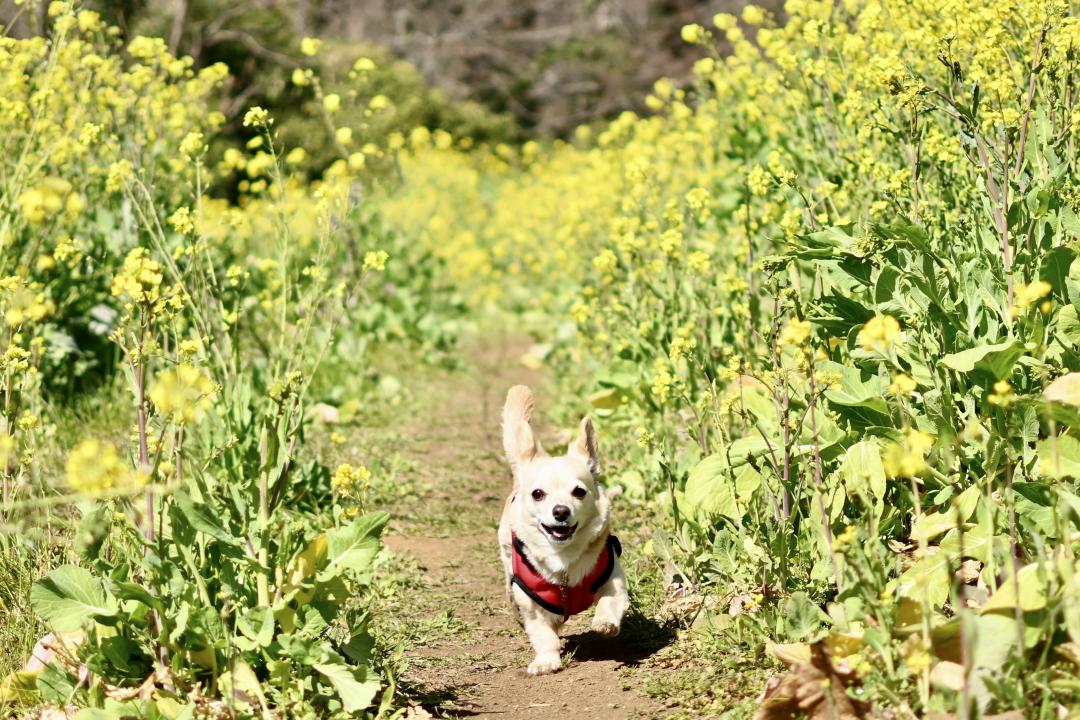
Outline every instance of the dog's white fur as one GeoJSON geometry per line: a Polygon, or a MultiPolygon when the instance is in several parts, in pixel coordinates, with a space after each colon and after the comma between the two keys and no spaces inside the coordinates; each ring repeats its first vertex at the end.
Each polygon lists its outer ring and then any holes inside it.
{"type": "MultiPolygon", "coordinates": [[[[535,652],[535,658],[528,667],[528,674],[535,675],[557,672],[561,667],[559,630],[564,623],[563,617],[544,610],[512,583],[512,535],[516,536],[523,542],[528,558],[548,581],[572,587],[585,578],[596,565],[610,532],[610,496],[597,481],[598,470],[596,433],[588,416],[581,421],[578,434],[563,456],[547,456],[537,441],[530,423],[534,406],[533,395],[529,388],[519,385],[509,389],[502,417],[503,445],[513,472],[513,489],[504,506],[498,532],[508,594],[535,652]],[[557,504],[570,508],[570,518],[562,524],[576,526],[567,540],[558,540],[542,526],[556,524],[552,511],[557,504]],[[584,497],[575,497],[574,490],[585,489],[584,497]],[[544,494],[539,500],[532,496],[537,489],[544,494]]],[[[592,625],[593,631],[605,636],[616,636],[630,603],[623,569],[615,557],[615,567],[610,579],[599,589],[592,625]]]]}

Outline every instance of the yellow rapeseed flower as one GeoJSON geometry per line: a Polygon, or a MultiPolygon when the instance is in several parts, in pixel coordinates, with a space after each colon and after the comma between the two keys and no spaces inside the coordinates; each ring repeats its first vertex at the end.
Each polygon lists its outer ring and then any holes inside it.
{"type": "Polygon", "coordinates": [[[318,53],[322,46],[322,42],[320,39],[312,37],[305,37],[301,40],[300,47],[301,51],[305,56],[312,57],[318,53]]]}
{"type": "Polygon", "coordinates": [[[689,44],[699,44],[704,43],[708,36],[707,30],[700,25],[695,23],[683,26],[680,33],[683,41],[689,44]]]}
{"type": "Polygon", "coordinates": [[[189,209],[185,206],[177,209],[174,213],[167,218],[167,222],[179,233],[185,235],[194,232],[195,228],[194,222],[189,209]]]}
{"type": "Polygon", "coordinates": [[[96,496],[112,491],[133,492],[144,486],[148,478],[144,473],[136,473],[130,465],[122,459],[116,447],[110,443],[88,438],[74,447],[67,458],[66,468],[68,485],[76,492],[96,496]]]}
{"type": "Polygon", "coordinates": [[[899,396],[911,395],[917,388],[917,382],[912,378],[906,374],[902,373],[898,373],[893,379],[889,387],[889,392],[894,395],[899,396]]]}
{"type": "Polygon", "coordinates": [[[248,127],[259,126],[268,124],[270,120],[268,111],[263,108],[258,106],[254,106],[245,113],[243,120],[243,126],[248,127]]]}
{"type": "Polygon", "coordinates": [[[198,421],[212,404],[212,398],[217,389],[208,376],[195,366],[188,364],[182,364],[159,375],[149,394],[150,399],[161,414],[180,424],[185,424],[198,421]]]}
{"type": "Polygon", "coordinates": [[[779,340],[780,345],[789,345],[797,347],[805,344],[809,338],[812,330],[812,324],[808,321],[795,318],[791,318],[781,333],[779,340]]]}
{"type": "Polygon", "coordinates": [[[857,338],[859,344],[864,350],[884,352],[888,351],[901,337],[901,329],[898,321],[894,317],[887,315],[878,315],[867,321],[859,332],[857,338]]]}
{"type": "Polygon", "coordinates": [[[1012,316],[1016,317],[1023,311],[1036,302],[1048,295],[1052,290],[1052,286],[1047,282],[1042,280],[1038,280],[1029,284],[1020,284],[1016,287],[1014,295],[1014,304],[1011,311],[1012,316]]]}
{"type": "Polygon", "coordinates": [[[131,250],[126,257],[120,271],[114,276],[111,287],[111,292],[114,296],[137,302],[152,302],[158,298],[163,277],[160,264],[151,258],[146,248],[138,247],[131,250]]]}
{"type": "Polygon", "coordinates": [[[992,393],[987,397],[987,401],[992,404],[1004,407],[1009,405],[1015,400],[1013,388],[1007,380],[999,380],[994,384],[992,393]]]}
{"type": "Polygon", "coordinates": [[[363,264],[363,270],[383,271],[390,255],[385,251],[380,250],[378,251],[369,251],[365,253],[363,264]]]}
{"type": "Polygon", "coordinates": [[[366,484],[371,478],[371,472],[365,465],[355,466],[346,463],[338,466],[331,478],[331,485],[334,491],[341,495],[347,494],[353,490],[357,483],[366,484]]]}
{"type": "Polygon", "coordinates": [[[883,456],[882,461],[887,474],[892,477],[914,477],[919,475],[927,469],[926,456],[932,447],[934,440],[933,436],[921,430],[912,429],[908,431],[902,443],[893,443],[886,447],[883,456]]]}

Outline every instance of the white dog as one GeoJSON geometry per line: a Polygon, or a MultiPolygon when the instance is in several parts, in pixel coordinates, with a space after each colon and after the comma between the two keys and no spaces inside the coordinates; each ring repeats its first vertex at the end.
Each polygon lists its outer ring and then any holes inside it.
{"type": "Polygon", "coordinates": [[[589,417],[581,420],[578,437],[570,444],[564,456],[547,456],[536,441],[530,422],[533,410],[533,395],[527,386],[515,386],[509,390],[502,418],[504,447],[513,471],[514,485],[503,511],[498,532],[507,590],[536,655],[527,670],[532,676],[561,670],[559,630],[569,616],[597,605],[591,629],[603,636],[616,636],[629,605],[625,576],[618,559],[622,549],[610,530],[610,498],[598,481],[596,435],[589,417]]]}

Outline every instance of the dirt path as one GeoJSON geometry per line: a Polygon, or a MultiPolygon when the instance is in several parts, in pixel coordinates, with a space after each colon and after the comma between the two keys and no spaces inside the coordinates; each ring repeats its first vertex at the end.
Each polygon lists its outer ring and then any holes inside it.
{"type": "Polygon", "coordinates": [[[553,714],[568,715],[577,720],[663,717],[660,705],[642,694],[641,649],[627,633],[610,641],[588,633],[588,615],[574,617],[563,632],[571,659],[564,672],[534,679],[523,672],[531,657],[529,645],[505,601],[496,541],[497,521],[510,481],[500,446],[498,418],[505,392],[511,384],[524,383],[537,387],[540,416],[553,400],[544,397],[542,376],[522,366],[519,359],[529,343],[496,335],[480,340],[468,352],[473,368],[441,379],[431,391],[430,413],[416,419],[404,453],[419,462],[418,473],[430,489],[418,506],[394,521],[386,544],[396,552],[413,557],[422,568],[420,586],[400,610],[429,628],[441,628],[408,652],[409,669],[404,680],[425,694],[424,707],[445,716],[484,718],[550,718],[553,714]]]}

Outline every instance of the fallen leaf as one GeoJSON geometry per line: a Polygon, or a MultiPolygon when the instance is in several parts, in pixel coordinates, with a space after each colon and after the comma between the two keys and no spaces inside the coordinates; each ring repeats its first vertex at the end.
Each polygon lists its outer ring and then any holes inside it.
{"type": "Polygon", "coordinates": [[[337,424],[340,420],[340,412],[338,408],[325,403],[317,403],[310,408],[310,413],[321,422],[325,424],[337,424]]]}
{"type": "Polygon", "coordinates": [[[769,679],[765,690],[758,699],[759,706],[754,715],[754,720],[793,720],[798,717],[810,720],[864,720],[870,716],[870,704],[850,697],[847,692],[849,688],[858,686],[858,680],[854,671],[834,665],[824,644],[820,642],[810,646],[810,659],[805,662],[794,662],[786,674],[769,679]]]}
{"type": "Polygon", "coordinates": [[[1058,378],[1049,384],[1044,391],[1044,396],[1047,400],[1060,402],[1076,406],[1080,406],[1080,372],[1072,372],[1058,378]]]}
{"type": "Polygon", "coordinates": [[[957,579],[964,584],[971,584],[978,581],[982,568],[982,562],[972,559],[966,559],[961,564],[956,573],[957,579]]]}
{"type": "Polygon", "coordinates": [[[964,666],[958,663],[947,661],[940,661],[932,669],[930,675],[930,680],[931,684],[938,688],[957,692],[963,689],[965,675],[965,670],[964,666]]]}
{"type": "Polygon", "coordinates": [[[22,670],[28,673],[38,673],[51,663],[56,662],[69,670],[74,670],[78,665],[75,655],[77,648],[85,639],[85,632],[78,630],[69,632],[51,632],[41,637],[35,645],[27,662],[22,670]]]}

